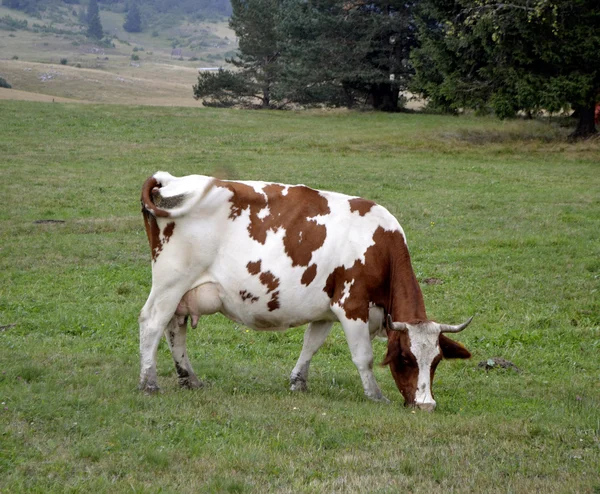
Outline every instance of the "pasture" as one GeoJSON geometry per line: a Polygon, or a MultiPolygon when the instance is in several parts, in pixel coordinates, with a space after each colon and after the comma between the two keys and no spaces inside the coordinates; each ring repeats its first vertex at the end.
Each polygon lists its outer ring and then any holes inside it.
{"type": "MultiPolygon", "coordinates": [[[[567,130],[549,122],[525,121],[500,122],[486,118],[344,112],[270,112],[1,101],[0,178],[2,185],[0,220],[0,492],[478,492],[600,492],[600,141],[566,144],[567,130]],[[390,405],[366,401],[341,328],[336,327],[313,361],[307,394],[288,392],[288,378],[302,346],[302,329],[279,333],[250,332],[219,315],[207,317],[188,336],[189,357],[206,388],[195,391],[180,390],[166,342],[160,344],[158,359],[160,394],[151,397],[138,392],[138,315],[150,288],[150,254],[139,208],[139,191],[145,178],[159,169],[178,174],[225,172],[232,178],[299,183],[372,199],[387,207],[404,227],[429,316],[447,323],[458,323],[475,313],[473,324],[456,338],[474,353],[472,360],[441,362],[433,387],[439,408],[431,414],[405,409],[387,367],[374,370],[390,405]],[[504,358],[519,368],[479,367],[491,358],[504,358]]],[[[374,342],[375,361],[384,359],[385,342],[374,342]]]]}
{"type": "Polygon", "coordinates": [[[128,33],[122,29],[124,14],[107,11],[101,11],[102,26],[110,40],[110,45],[94,43],[80,32],[80,27],[71,10],[54,4],[44,11],[39,19],[16,10],[0,6],[0,75],[12,85],[13,90],[0,88],[0,100],[7,99],[55,101],[76,100],[81,102],[112,103],[132,105],[181,106],[200,106],[193,98],[192,87],[197,81],[199,67],[218,67],[226,64],[225,58],[233,55],[236,45],[234,32],[228,28],[226,19],[192,23],[174,18],[163,18],[163,24],[139,33],[128,33]],[[183,46],[181,58],[171,57],[173,45],[183,46]],[[27,28],[13,24],[27,21],[27,28]]]}

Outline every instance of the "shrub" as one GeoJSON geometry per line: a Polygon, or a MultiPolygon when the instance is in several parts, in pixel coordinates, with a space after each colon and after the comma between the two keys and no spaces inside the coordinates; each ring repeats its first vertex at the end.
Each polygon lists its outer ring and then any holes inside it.
{"type": "Polygon", "coordinates": [[[13,60],[17,60],[20,58],[16,55],[13,55],[12,58],[13,60]]]}
{"type": "Polygon", "coordinates": [[[60,60],[60,64],[63,65],[67,65],[68,62],[67,58],[61,58],[60,60]]]}
{"type": "Polygon", "coordinates": [[[3,88],[12,88],[11,84],[10,84],[2,77],[0,77],[0,87],[3,88]]]}
{"type": "Polygon", "coordinates": [[[140,59],[138,55],[136,54],[132,54],[131,56],[131,60],[135,61],[139,61],[140,59]]]}

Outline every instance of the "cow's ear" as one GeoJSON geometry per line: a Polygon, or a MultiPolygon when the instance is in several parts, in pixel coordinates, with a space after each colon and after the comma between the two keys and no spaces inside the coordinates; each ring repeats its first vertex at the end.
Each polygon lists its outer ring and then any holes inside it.
{"type": "Polygon", "coordinates": [[[439,341],[443,356],[446,359],[467,359],[471,357],[471,353],[461,344],[447,337],[443,334],[440,334],[439,341]]]}

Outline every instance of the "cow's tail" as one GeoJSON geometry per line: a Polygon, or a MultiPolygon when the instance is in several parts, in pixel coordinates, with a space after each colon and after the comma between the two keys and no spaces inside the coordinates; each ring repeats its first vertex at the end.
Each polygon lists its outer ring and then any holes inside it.
{"type": "Polygon", "coordinates": [[[158,172],[146,180],[142,186],[141,203],[143,215],[150,214],[155,217],[174,218],[180,217],[186,214],[212,190],[216,183],[216,179],[210,179],[203,188],[195,189],[185,193],[171,196],[163,196],[161,193],[161,188],[167,186],[175,177],[165,172],[158,172]]]}

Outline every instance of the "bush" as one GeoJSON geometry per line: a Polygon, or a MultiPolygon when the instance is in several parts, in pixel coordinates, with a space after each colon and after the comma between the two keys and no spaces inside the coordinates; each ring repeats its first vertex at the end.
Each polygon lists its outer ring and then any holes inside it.
{"type": "Polygon", "coordinates": [[[11,84],[10,84],[2,77],[0,77],[0,87],[3,88],[12,88],[11,84]]]}
{"type": "Polygon", "coordinates": [[[13,55],[12,58],[12,60],[17,60],[20,58],[16,55],[13,55]]]}
{"type": "Polygon", "coordinates": [[[140,59],[140,57],[136,54],[132,54],[131,56],[131,60],[135,61],[139,61],[140,59]]]}
{"type": "Polygon", "coordinates": [[[67,65],[68,62],[67,58],[61,58],[60,60],[60,64],[63,65],[67,65]]]}

